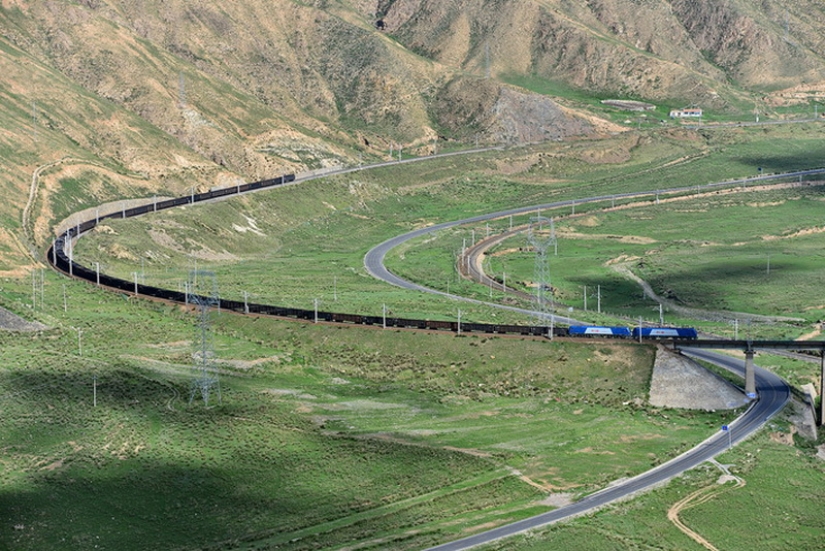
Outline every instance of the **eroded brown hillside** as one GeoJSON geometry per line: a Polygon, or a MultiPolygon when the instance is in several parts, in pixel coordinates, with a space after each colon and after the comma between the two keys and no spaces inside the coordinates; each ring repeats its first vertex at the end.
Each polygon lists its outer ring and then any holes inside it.
{"type": "MultiPolygon", "coordinates": [[[[0,215],[14,236],[29,204],[29,237],[42,244],[55,217],[110,199],[224,185],[229,182],[387,157],[390,147],[418,154],[430,153],[437,142],[522,143],[617,131],[617,126],[586,113],[586,104],[505,84],[527,77],[560,84],[582,96],[618,96],[681,105],[695,102],[719,111],[740,111],[771,89],[793,88],[796,95],[818,89],[824,72],[819,3],[803,0],[789,7],[774,1],[595,0],[579,3],[556,0],[387,0],[199,2],[184,0],[2,0],[0,7],[0,93],[4,102],[0,162],[7,200],[0,215]],[[37,188],[30,187],[38,167],[37,188]]],[[[21,242],[9,249],[26,249],[21,242]]]]}

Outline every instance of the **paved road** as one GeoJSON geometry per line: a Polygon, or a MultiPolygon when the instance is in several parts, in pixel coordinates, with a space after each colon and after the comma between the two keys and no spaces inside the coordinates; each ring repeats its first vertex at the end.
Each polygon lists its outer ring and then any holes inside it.
{"type": "MultiPolygon", "coordinates": [[[[777,179],[808,176],[825,173],[825,169],[812,169],[773,175],[766,175],[696,186],[598,196],[582,199],[568,200],[525,207],[485,214],[456,221],[446,222],[413,231],[390,239],[374,247],[365,254],[364,267],[373,277],[402,288],[435,294],[459,300],[535,316],[536,312],[529,310],[473,299],[429,288],[404,279],[392,273],[384,264],[385,257],[392,249],[410,240],[442,230],[457,226],[477,223],[519,215],[541,212],[551,209],[590,203],[682,193],[693,191],[708,190],[721,187],[750,184],[777,179]]],[[[554,320],[564,324],[581,324],[582,322],[572,318],[555,315],[554,320]]]]}
{"type": "MultiPolygon", "coordinates": [[[[447,222],[416,230],[385,241],[368,251],[364,259],[364,265],[366,269],[373,277],[402,288],[435,294],[462,301],[489,306],[536,317],[537,312],[531,310],[478,300],[433,289],[404,279],[392,273],[384,264],[385,257],[389,251],[407,241],[428,234],[460,225],[469,224],[501,218],[513,215],[519,215],[534,212],[539,208],[547,208],[572,204],[569,200],[536,207],[526,207],[482,215],[457,221],[447,222]]],[[[581,324],[582,322],[565,316],[553,315],[554,321],[565,324],[581,324]]]]}
{"type": "MultiPolygon", "coordinates": [[[[759,397],[742,416],[729,425],[731,434],[719,432],[686,453],[645,473],[590,495],[571,505],[452,542],[431,548],[427,551],[458,551],[468,549],[589,512],[662,483],[712,458],[726,450],[730,442],[737,443],[757,430],[782,409],[790,398],[790,387],[778,375],[756,367],[756,383],[759,397]]],[[[443,223],[395,237],[376,246],[365,255],[364,264],[368,272],[375,277],[402,288],[437,294],[459,300],[463,300],[530,314],[535,314],[526,310],[467,298],[428,288],[397,276],[384,267],[384,259],[389,251],[409,240],[455,226],[469,224],[576,204],[653,195],[660,192],[649,191],[596,197],[583,200],[571,200],[492,213],[457,221],[443,223]]],[[[717,364],[744,377],[744,362],[708,350],[686,349],[685,353],[717,364]]],[[[787,174],[782,176],[801,176],[825,172],[824,169],[787,174]]],[[[764,176],[738,181],[744,183],[776,178],[776,176],[764,176]]],[[[686,192],[697,188],[668,189],[668,193],[686,192]]],[[[570,318],[555,317],[562,323],[580,323],[570,318]]],[[[701,187],[711,188],[736,183],[726,182],[701,187]]]]}
{"type": "MultiPolygon", "coordinates": [[[[427,551],[461,551],[530,530],[542,527],[589,512],[662,483],[724,452],[729,447],[729,435],[721,431],[689,451],[645,473],[590,495],[575,503],[562,508],[490,530],[465,538],[431,548],[427,551]]],[[[743,415],[730,424],[730,441],[735,444],[744,439],[760,428],[773,416],[781,411],[790,398],[790,389],[786,382],[772,372],[756,367],[756,380],[759,397],[743,415]]],[[[744,362],[710,351],[694,349],[684,349],[685,354],[715,363],[742,376],[744,372],[744,362]]]]}

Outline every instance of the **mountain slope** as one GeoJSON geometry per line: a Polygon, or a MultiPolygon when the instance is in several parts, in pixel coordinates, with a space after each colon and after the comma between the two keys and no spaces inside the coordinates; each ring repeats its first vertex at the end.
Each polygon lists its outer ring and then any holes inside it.
{"type": "Polygon", "coordinates": [[[778,89],[802,83],[819,83],[825,74],[820,27],[812,24],[810,14],[824,11],[820,3],[804,0],[789,7],[777,2],[689,0],[590,0],[584,4],[557,0],[522,0],[518,2],[499,2],[491,0],[398,0],[383,3],[383,21],[388,31],[412,49],[441,62],[478,73],[530,73],[603,94],[621,94],[656,100],[675,99],[691,102],[709,102],[717,108],[730,107],[730,100],[742,95],[730,85],[760,89],[778,89]]]}
{"type": "Polygon", "coordinates": [[[788,7],[775,1],[595,0],[579,3],[560,0],[317,0],[311,3],[283,0],[217,3],[176,0],[85,0],[77,2],[3,0],[0,6],[0,92],[5,102],[0,159],[7,201],[0,209],[5,228],[20,226],[34,170],[66,157],[83,160],[85,169],[66,161],[42,172],[32,201],[29,233],[39,246],[47,240],[49,223],[70,211],[117,197],[182,192],[194,186],[204,188],[286,172],[385,158],[390,148],[414,154],[431,154],[436,142],[519,143],[615,131],[618,127],[585,111],[601,97],[625,97],[675,105],[698,103],[710,110],[746,113],[769,90],[797,87],[795,91],[821,89],[825,44],[817,16],[824,8],[812,0],[801,0],[788,7]],[[589,102],[538,94],[507,83],[534,77],[595,101],[589,102]]]}

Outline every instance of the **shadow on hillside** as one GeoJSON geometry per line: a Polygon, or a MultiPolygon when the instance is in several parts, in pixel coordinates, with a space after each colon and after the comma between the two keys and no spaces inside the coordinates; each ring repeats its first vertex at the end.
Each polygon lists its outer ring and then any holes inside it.
{"type": "MultiPolygon", "coordinates": [[[[223,466],[198,464],[195,460],[177,465],[147,460],[138,457],[98,470],[92,465],[71,463],[52,471],[40,471],[30,476],[25,489],[4,488],[0,493],[0,522],[5,528],[0,536],[0,547],[34,549],[114,549],[145,550],[192,548],[238,538],[249,533],[250,528],[269,529],[280,525],[293,526],[314,520],[310,504],[323,501],[323,497],[306,488],[300,491],[263,492],[254,473],[228,472],[232,462],[221,461],[223,466]]],[[[272,478],[276,478],[280,465],[272,460],[272,478]]]]}
{"type": "Polygon", "coordinates": [[[753,166],[755,175],[759,173],[759,168],[761,168],[763,174],[782,173],[825,167],[825,161],[820,153],[815,154],[812,152],[806,154],[792,155],[743,156],[737,159],[743,164],[753,166]]]}
{"type": "MultiPolygon", "coordinates": [[[[791,262],[775,258],[770,259],[770,274],[767,269],[768,256],[764,258],[753,258],[735,263],[714,265],[712,269],[695,266],[689,266],[680,271],[669,273],[665,279],[667,283],[666,289],[652,281],[648,281],[656,294],[679,305],[694,308],[724,311],[730,308],[726,298],[719,290],[724,286],[757,284],[770,281],[769,277],[780,277],[784,279],[802,277],[808,272],[805,268],[791,262]],[[710,289],[703,283],[712,279],[714,289],[710,289]]],[[[608,311],[619,311],[626,308],[637,308],[643,303],[653,304],[650,298],[642,298],[642,287],[635,282],[625,279],[615,279],[601,280],[591,277],[581,277],[572,280],[582,289],[586,285],[588,289],[588,310],[595,310],[597,286],[601,286],[602,304],[608,311]]],[[[783,315],[779,312],[764,312],[765,315],[783,315]]],[[[580,303],[582,298],[580,293],[576,300],[580,303]]]]}

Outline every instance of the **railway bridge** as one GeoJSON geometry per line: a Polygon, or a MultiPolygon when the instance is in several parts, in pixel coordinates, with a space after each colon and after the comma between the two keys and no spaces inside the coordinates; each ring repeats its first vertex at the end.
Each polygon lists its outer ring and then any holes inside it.
{"type": "Polygon", "coordinates": [[[753,358],[755,350],[780,350],[818,352],[820,359],[820,422],[825,422],[825,341],[755,340],[751,339],[743,340],[730,340],[700,339],[687,342],[674,342],[673,348],[677,350],[681,348],[693,348],[742,350],[745,354],[745,391],[748,398],[752,399],[756,398],[756,388],[753,358]]]}

